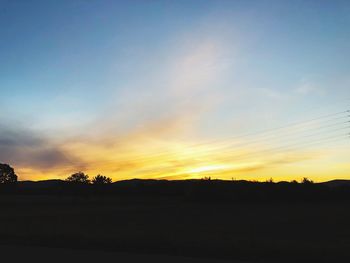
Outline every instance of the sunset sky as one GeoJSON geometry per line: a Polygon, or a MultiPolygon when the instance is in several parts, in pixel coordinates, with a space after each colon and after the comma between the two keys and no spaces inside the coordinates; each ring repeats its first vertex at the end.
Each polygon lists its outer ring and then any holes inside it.
{"type": "Polygon", "coordinates": [[[319,181],[350,177],[350,1],[214,1],[166,1],[146,0],[142,1],[74,0],[12,1],[0,0],[0,91],[1,96],[0,127],[0,163],[9,163],[14,167],[21,180],[63,179],[74,172],[83,171],[92,176],[100,173],[118,180],[137,178],[176,179],[203,178],[262,180],[291,180],[306,177],[319,181]]]}

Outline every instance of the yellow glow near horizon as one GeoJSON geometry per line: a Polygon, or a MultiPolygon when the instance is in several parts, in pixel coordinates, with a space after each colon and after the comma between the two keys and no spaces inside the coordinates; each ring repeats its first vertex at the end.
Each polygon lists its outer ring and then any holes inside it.
{"type": "Polygon", "coordinates": [[[193,173],[199,173],[211,171],[217,171],[225,169],[229,168],[228,167],[227,165],[207,165],[205,166],[201,166],[188,170],[188,173],[192,174],[193,173]]]}
{"type": "MultiPolygon", "coordinates": [[[[91,177],[100,173],[118,180],[137,178],[146,179],[184,179],[210,177],[215,179],[290,180],[306,177],[316,181],[344,178],[350,179],[350,146],[346,143],[350,129],[348,58],[348,18],[347,12],[339,12],[339,20],[322,19],[324,14],[328,16],[328,9],[323,7],[316,12],[302,12],[275,23],[276,15],[289,9],[274,8],[273,12],[262,4],[237,4],[244,1],[200,1],[210,3],[199,8],[194,4],[176,6],[176,0],[163,6],[161,1],[140,9],[131,1],[124,1],[134,8],[120,8],[119,1],[108,1],[115,4],[115,11],[127,12],[122,16],[110,14],[107,19],[94,19],[105,15],[105,4],[92,10],[92,19],[77,11],[77,17],[63,11],[61,15],[74,24],[73,30],[56,30],[62,16],[47,16],[48,27],[41,33],[36,23],[28,26],[39,30],[35,35],[28,33],[25,27],[13,25],[13,34],[2,34],[5,49],[0,47],[1,66],[6,70],[5,77],[0,77],[0,87],[3,97],[0,115],[0,162],[8,162],[15,170],[21,180],[62,179],[77,171],[83,171],[91,177]],[[307,21],[308,15],[312,15],[312,21],[318,21],[305,28],[301,26],[300,19],[307,21]],[[332,145],[324,140],[342,135],[332,145]],[[178,22],[186,8],[186,23],[178,22]],[[33,45],[22,45],[21,40],[26,38],[33,45]],[[85,29],[87,17],[90,31],[85,29]],[[326,67],[333,69],[324,74],[326,67]],[[137,14],[143,18],[135,20],[137,14]]],[[[35,16],[22,20],[30,23],[35,16]]]]}
{"type": "MultiPolygon", "coordinates": [[[[346,149],[342,151],[335,147],[331,152],[321,147],[309,149],[305,148],[282,152],[265,152],[268,148],[278,147],[283,134],[278,130],[277,141],[271,143],[271,137],[266,136],[238,139],[223,138],[214,132],[213,136],[216,140],[210,142],[200,136],[202,122],[212,120],[206,113],[222,102],[224,96],[215,89],[217,80],[221,78],[223,45],[211,40],[190,47],[173,58],[165,71],[167,76],[166,89],[162,86],[148,91],[159,96],[157,101],[153,99],[138,101],[138,90],[133,90],[128,94],[124,94],[128,103],[108,108],[109,117],[101,116],[84,129],[80,136],[69,136],[61,140],[53,141],[51,146],[55,151],[58,162],[49,168],[44,156],[39,157],[45,161],[30,165],[26,159],[19,165],[14,164],[20,178],[38,180],[42,179],[65,178],[76,171],[83,171],[91,176],[102,174],[120,180],[136,178],[147,179],[188,179],[209,177],[216,179],[229,179],[266,180],[270,178],[277,180],[290,180],[308,177],[318,182],[331,179],[349,177],[347,173],[349,166],[345,157],[350,155],[350,150],[346,149]],[[152,109],[165,110],[168,106],[170,111],[155,117],[152,109]],[[126,113],[121,117],[118,112],[126,113]],[[195,97],[195,101],[187,99],[195,97]]],[[[303,138],[305,132],[313,127],[307,126],[307,130],[296,129],[297,135],[294,139],[303,138]]],[[[234,126],[225,130],[233,134],[237,133],[234,126]]],[[[245,120],[243,115],[235,125],[245,120]]],[[[286,138],[291,138],[289,129],[286,133],[286,138]]],[[[24,155],[33,153],[24,149],[24,155]]],[[[312,129],[317,130],[317,125],[312,129]]]]}
{"type": "MultiPolygon", "coordinates": [[[[39,180],[57,178],[65,179],[71,173],[81,170],[92,176],[100,173],[111,177],[115,180],[122,180],[135,178],[154,179],[197,179],[208,177],[215,179],[242,179],[263,181],[273,177],[274,181],[299,179],[303,177],[308,177],[316,181],[323,181],[338,178],[344,178],[348,176],[346,172],[350,167],[345,161],[334,162],[334,154],[323,155],[316,151],[301,151],[288,153],[265,155],[257,155],[246,160],[233,157],[244,155],[250,152],[258,151],[258,149],[246,149],[230,151],[224,151],[216,145],[206,144],[195,146],[189,144],[167,141],[149,141],[135,137],[118,144],[70,144],[67,151],[79,157],[80,163],[49,168],[42,170],[31,167],[20,167],[16,169],[21,180],[28,179],[39,180]]],[[[342,155],[347,154],[345,149],[342,155]]]]}

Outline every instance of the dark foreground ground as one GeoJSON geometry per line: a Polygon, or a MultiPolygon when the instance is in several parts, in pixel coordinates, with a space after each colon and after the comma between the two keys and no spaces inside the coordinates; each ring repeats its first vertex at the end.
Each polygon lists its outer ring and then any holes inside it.
{"type": "MultiPolygon", "coordinates": [[[[125,253],[134,257],[138,255],[153,254],[175,257],[193,257],[204,262],[209,259],[290,262],[347,262],[350,257],[350,204],[346,202],[297,202],[290,204],[274,202],[221,203],[191,202],[171,197],[152,197],[142,198],[130,197],[62,196],[46,195],[3,195],[0,199],[0,246],[11,246],[12,251],[18,249],[19,253],[27,247],[39,247],[71,249],[77,249],[78,253],[85,250],[91,253],[119,253],[125,253]]],[[[173,262],[188,262],[182,260],[173,262]]]]}
{"type": "Polygon", "coordinates": [[[17,263],[18,262],[26,262],[30,259],[35,259],[35,262],[48,262],[52,263],[73,262],[95,263],[96,262],[111,262],[134,263],[144,262],[161,263],[236,263],[248,263],[244,261],[221,260],[213,259],[194,258],[188,257],[183,257],[164,255],[140,254],[122,253],[76,249],[58,248],[37,247],[23,246],[0,246],[1,259],[7,262],[17,263]]]}

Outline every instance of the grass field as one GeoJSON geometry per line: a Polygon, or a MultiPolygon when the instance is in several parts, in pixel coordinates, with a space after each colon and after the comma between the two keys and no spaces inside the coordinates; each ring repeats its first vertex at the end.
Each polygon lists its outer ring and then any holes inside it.
{"type": "Polygon", "coordinates": [[[340,259],[346,259],[350,250],[350,207],[348,203],[296,203],[292,204],[274,203],[260,203],[228,204],[187,202],[174,198],[147,198],[139,199],[128,197],[114,197],[24,196],[5,196],[1,197],[0,230],[0,239],[2,244],[76,248],[122,252],[163,254],[209,258],[280,261],[310,260],[315,259],[320,261],[331,262],[340,259]]]}

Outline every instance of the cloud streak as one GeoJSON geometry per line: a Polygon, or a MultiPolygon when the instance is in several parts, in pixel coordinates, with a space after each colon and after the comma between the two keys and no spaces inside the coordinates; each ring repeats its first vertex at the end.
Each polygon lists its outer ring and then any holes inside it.
{"type": "MultiPolygon", "coordinates": [[[[122,91],[118,88],[110,90],[109,97],[104,99],[104,108],[100,105],[94,116],[86,115],[83,122],[80,117],[72,118],[79,108],[75,109],[62,119],[52,118],[49,123],[51,137],[43,131],[32,130],[23,126],[9,125],[0,127],[0,161],[11,163],[23,173],[22,179],[39,179],[57,177],[64,178],[72,172],[83,169],[91,175],[101,173],[112,177],[117,180],[135,178],[180,179],[209,177],[227,179],[236,178],[249,179],[266,178],[266,173],[284,165],[294,164],[320,157],[317,152],[309,153],[299,150],[289,154],[276,155],[272,153],[255,155],[267,145],[246,145],[247,141],[241,141],[243,147],[229,147],[235,140],[197,146],[192,145],[206,140],[205,132],[212,129],[214,136],[220,137],[217,132],[220,128],[211,123],[215,117],[209,115],[222,108],[233,110],[236,102],[243,113],[238,114],[239,120],[232,121],[231,112],[221,111],[219,120],[227,119],[231,124],[236,124],[240,121],[253,123],[254,128],[258,127],[257,121],[263,114],[255,107],[246,108],[252,105],[257,106],[262,97],[269,108],[266,119],[274,119],[271,114],[279,101],[282,105],[290,94],[266,87],[254,88],[220,86],[229,64],[232,71],[232,61],[228,62],[226,49],[217,41],[199,39],[202,41],[188,40],[184,46],[174,50],[165,60],[164,66],[161,70],[147,69],[147,76],[135,73],[135,80],[131,81],[122,91]],[[56,132],[62,128],[68,132],[54,136],[56,123],[56,132]],[[246,160],[234,158],[241,155],[247,156],[246,160]],[[251,112],[252,120],[244,115],[251,112]],[[203,133],[203,124],[208,126],[203,133]]],[[[225,132],[233,133],[238,131],[232,127],[225,132]]],[[[307,87],[301,93],[314,91],[307,87]]],[[[72,105],[80,98],[75,96],[72,105]]],[[[261,122],[267,124],[265,118],[261,122]]],[[[274,177],[270,173],[267,178],[274,177]]]]}
{"type": "Polygon", "coordinates": [[[60,145],[56,145],[51,142],[49,138],[45,138],[43,134],[15,125],[8,124],[8,125],[0,125],[0,158],[1,162],[10,163],[21,169],[22,168],[30,167],[36,169],[50,169],[71,164],[77,159],[74,157],[63,150],[60,145]]]}

